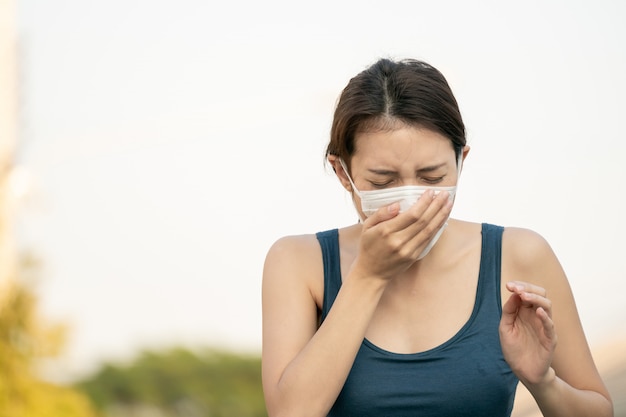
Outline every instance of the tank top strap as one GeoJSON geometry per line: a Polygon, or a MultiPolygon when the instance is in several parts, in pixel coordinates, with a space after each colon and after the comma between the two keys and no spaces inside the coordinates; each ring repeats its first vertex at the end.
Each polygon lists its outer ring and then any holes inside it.
{"type": "Polygon", "coordinates": [[[338,228],[317,233],[316,236],[320,244],[322,252],[324,273],[324,292],[323,305],[321,319],[323,321],[328,313],[340,289],[342,280],[341,276],[340,257],[338,233],[338,228]]]}
{"type": "Polygon", "coordinates": [[[482,223],[482,240],[478,292],[477,300],[480,304],[482,312],[490,315],[495,314],[499,317],[502,311],[501,292],[501,267],[502,239],[503,227],[486,223],[482,223]]]}

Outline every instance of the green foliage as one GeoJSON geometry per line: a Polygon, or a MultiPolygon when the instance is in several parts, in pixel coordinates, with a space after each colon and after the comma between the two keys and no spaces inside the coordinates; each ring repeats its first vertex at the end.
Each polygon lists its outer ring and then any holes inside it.
{"type": "Polygon", "coordinates": [[[93,417],[97,416],[87,397],[77,391],[64,387],[56,386],[39,380],[31,368],[34,361],[42,356],[56,353],[61,348],[64,332],[64,326],[45,324],[38,315],[36,309],[37,301],[32,290],[22,282],[16,279],[5,286],[0,305],[0,417],[93,417]]]}
{"type": "Polygon", "coordinates": [[[210,349],[193,352],[183,348],[174,348],[161,352],[145,351],[129,364],[106,364],[93,376],[78,383],[76,387],[88,395],[106,417],[130,417],[148,414],[161,417],[267,417],[265,409],[261,384],[260,357],[241,355],[210,349]]]}

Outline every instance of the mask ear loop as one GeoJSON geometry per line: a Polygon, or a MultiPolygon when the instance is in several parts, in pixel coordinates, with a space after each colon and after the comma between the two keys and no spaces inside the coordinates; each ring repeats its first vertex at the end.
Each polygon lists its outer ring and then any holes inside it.
{"type": "MultiPolygon", "coordinates": [[[[360,197],[361,197],[361,195],[359,191],[355,185],[342,158],[338,158],[339,162],[341,165],[351,185],[354,192],[360,197]]],[[[358,221],[362,224],[365,220],[364,217],[363,219],[359,213],[359,217],[358,221]]],[[[354,203],[354,199],[353,197],[353,201],[354,203]]],[[[358,209],[357,212],[358,214],[358,209]]]]}
{"type": "Polygon", "coordinates": [[[352,187],[354,192],[360,197],[361,195],[359,191],[355,185],[342,158],[339,158],[339,162],[341,165],[352,187]]]}
{"type": "Polygon", "coordinates": [[[462,169],[463,159],[463,152],[461,152],[458,158],[457,165],[457,181],[456,185],[458,188],[459,181],[460,183],[460,178],[462,169]]]}

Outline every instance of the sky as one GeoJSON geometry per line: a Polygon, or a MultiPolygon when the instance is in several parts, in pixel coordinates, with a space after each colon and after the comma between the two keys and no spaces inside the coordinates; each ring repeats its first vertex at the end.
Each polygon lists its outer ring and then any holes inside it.
{"type": "Polygon", "coordinates": [[[176,345],[219,347],[249,352],[261,352],[261,276],[266,251],[280,236],[309,233],[351,224],[358,220],[350,199],[323,161],[335,101],[350,78],[381,57],[423,59],[444,72],[456,96],[467,128],[471,150],[463,169],[452,217],[533,229],[548,239],[568,275],[590,344],[601,344],[626,330],[624,240],[626,229],[624,192],[626,143],[623,120],[626,110],[626,3],[617,1],[531,1],[520,3],[493,1],[321,1],[304,3],[281,1],[153,1],[18,0],[21,130],[17,162],[31,180],[16,223],[19,247],[36,253],[43,265],[37,288],[44,317],[69,324],[70,334],[65,354],[46,365],[51,378],[62,379],[85,375],[104,361],[128,359],[142,349],[176,345]]]}

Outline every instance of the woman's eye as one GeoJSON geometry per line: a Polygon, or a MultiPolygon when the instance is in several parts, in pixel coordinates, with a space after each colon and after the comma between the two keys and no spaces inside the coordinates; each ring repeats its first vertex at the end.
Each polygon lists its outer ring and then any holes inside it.
{"type": "Polygon", "coordinates": [[[370,183],[373,187],[378,188],[384,188],[392,184],[393,181],[379,182],[370,181],[370,183]]]}
{"type": "Polygon", "coordinates": [[[441,177],[437,177],[431,178],[426,177],[422,178],[422,181],[429,184],[435,184],[440,183],[443,179],[444,178],[442,175],[441,177]]]}

